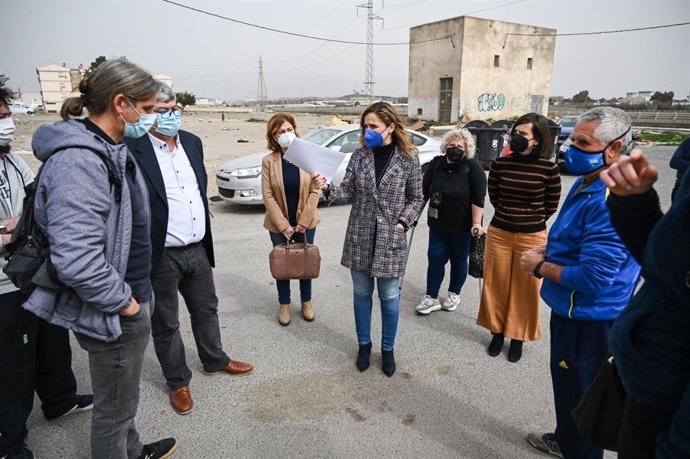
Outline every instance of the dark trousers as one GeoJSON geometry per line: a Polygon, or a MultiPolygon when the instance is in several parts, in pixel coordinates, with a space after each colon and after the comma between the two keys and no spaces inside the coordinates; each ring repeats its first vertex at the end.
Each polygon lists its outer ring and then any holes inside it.
{"type": "Polygon", "coordinates": [[[450,274],[449,291],[458,295],[467,277],[468,269],[468,260],[471,242],[471,236],[468,230],[456,233],[442,233],[430,228],[429,233],[427,281],[427,287],[426,294],[433,298],[437,298],[445,273],[445,265],[450,259],[450,274]]]}
{"type": "Polygon", "coordinates": [[[165,249],[157,272],[152,279],[153,290],[155,294],[154,307],[151,323],[154,347],[169,388],[174,390],[188,385],[191,380],[192,372],[186,363],[184,345],[179,328],[179,306],[178,291],[182,295],[190,315],[192,331],[197,347],[199,357],[205,371],[219,371],[226,367],[230,361],[222,346],[218,315],[218,303],[212,270],[205,249],[200,242],[185,247],[165,249]]]}
{"type": "Polygon", "coordinates": [[[550,321],[551,343],[550,365],[554,396],[557,425],[555,433],[565,459],[575,458],[580,459],[603,458],[603,450],[587,444],[580,435],[572,417],[571,412],[577,405],[587,387],[591,384],[608,352],[608,333],[613,321],[582,321],[565,318],[552,312],[550,321]]]}
{"type": "Polygon", "coordinates": [[[655,458],[656,442],[657,436],[668,429],[674,415],[673,411],[659,408],[639,402],[627,396],[625,404],[618,444],[618,459],[655,458]]]}
{"type": "Polygon", "coordinates": [[[75,403],[76,383],[71,367],[71,350],[68,330],[52,325],[22,308],[21,304],[26,301],[29,295],[16,291],[0,295],[0,456],[9,448],[22,444],[27,435],[26,422],[32,410],[35,390],[42,403],[42,409],[46,417],[58,417],[73,407],[75,403]]]}
{"type": "Polygon", "coordinates": [[[134,421],[138,406],[140,391],[140,384],[145,351],[151,334],[150,317],[150,302],[141,303],[141,310],[135,315],[128,317],[119,316],[122,334],[114,342],[103,342],[75,332],[75,335],[81,347],[88,352],[90,373],[94,397],[90,438],[91,454],[92,459],[109,459],[132,458],[137,457],[142,451],[143,445],[136,429],[134,421]]]}
{"type": "MultiPolygon", "coordinates": [[[[276,284],[278,292],[279,304],[291,304],[291,299],[290,280],[276,280],[276,284]]],[[[300,298],[302,302],[311,301],[312,295],[312,279],[299,279],[300,291],[300,298]]],[[[273,246],[275,246],[286,242],[286,238],[280,233],[270,232],[269,233],[273,246]]],[[[307,243],[313,244],[316,228],[306,230],[307,243]]],[[[293,241],[303,243],[304,241],[304,233],[295,233],[293,237],[293,241]]]]}

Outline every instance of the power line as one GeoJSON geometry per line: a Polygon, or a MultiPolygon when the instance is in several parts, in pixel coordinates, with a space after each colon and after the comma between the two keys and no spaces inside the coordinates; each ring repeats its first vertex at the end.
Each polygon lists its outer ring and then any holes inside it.
{"type": "Polygon", "coordinates": [[[587,32],[565,33],[535,33],[531,34],[527,33],[507,33],[505,38],[503,48],[505,46],[508,36],[580,36],[610,34],[628,32],[649,30],[682,26],[686,25],[690,25],[690,22],[683,22],[685,23],[680,23],[664,25],[643,27],[638,28],[624,29],[605,31],[587,32]]]}
{"type": "MultiPolygon", "coordinates": [[[[351,41],[326,38],[291,32],[260,25],[232,18],[196,8],[169,0],[161,0],[161,1],[183,8],[203,14],[247,26],[282,34],[298,37],[336,43],[362,45],[368,45],[368,42],[351,41]]],[[[408,45],[410,44],[423,43],[446,40],[452,38],[454,34],[450,34],[445,36],[426,40],[422,40],[414,42],[399,42],[373,43],[373,45],[380,46],[408,45]]]]}

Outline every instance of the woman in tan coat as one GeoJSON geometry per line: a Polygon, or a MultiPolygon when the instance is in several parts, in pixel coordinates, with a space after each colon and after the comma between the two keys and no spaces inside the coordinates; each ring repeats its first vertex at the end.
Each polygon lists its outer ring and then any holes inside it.
{"type": "MultiPolygon", "coordinates": [[[[297,135],[295,119],[289,114],[277,113],[268,121],[266,135],[267,147],[271,152],[262,160],[262,192],[266,210],[264,226],[268,230],[273,246],[289,241],[304,242],[305,236],[308,243],[313,243],[316,227],[319,222],[317,209],[320,193],[317,186],[313,185],[309,174],[283,159],[283,155],[297,135]]],[[[286,327],[290,322],[290,280],[276,280],[279,303],[279,323],[286,327]]],[[[315,316],[313,309],[311,294],[311,279],[300,280],[300,293],[303,318],[308,321],[313,321],[315,316]]]]}

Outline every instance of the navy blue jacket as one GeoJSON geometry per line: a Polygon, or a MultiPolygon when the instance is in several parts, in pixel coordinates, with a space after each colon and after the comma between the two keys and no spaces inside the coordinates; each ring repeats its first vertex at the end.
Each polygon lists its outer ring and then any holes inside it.
{"type": "MultiPolygon", "coordinates": [[[[165,245],[168,221],[168,205],[164,182],[154,149],[147,134],[138,139],[124,138],[123,142],[128,146],[141,169],[149,191],[151,214],[152,271],[152,275],[156,274],[165,245]]],[[[179,139],[185,151],[196,176],[205,211],[206,223],[206,230],[202,243],[206,251],[211,267],[215,266],[212,237],[210,223],[210,216],[206,194],[208,180],[204,164],[202,143],[200,138],[189,132],[181,130],[178,133],[179,139]]]]}
{"type": "Polygon", "coordinates": [[[609,334],[609,345],[628,395],[640,402],[675,412],[670,429],[657,438],[656,458],[690,457],[690,174],[689,170],[669,211],[662,216],[657,193],[653,190],[646,194],[624,198],[611,196],[608,201],[612,222],[633,255],[643,263],[642,273],[644,284],[614,324],[609,334]]]}

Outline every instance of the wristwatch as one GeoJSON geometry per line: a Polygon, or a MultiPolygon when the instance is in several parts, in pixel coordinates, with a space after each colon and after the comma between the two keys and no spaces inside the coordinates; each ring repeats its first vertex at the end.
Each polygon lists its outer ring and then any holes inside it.
{"type": "Polygon", "coordinates": [[[545,259],[538,262],[533,271],[533,275],[538,279],[542,279],[543,277],[540,272],[540,270],[542,266],[546,261],[545,259]]]}

